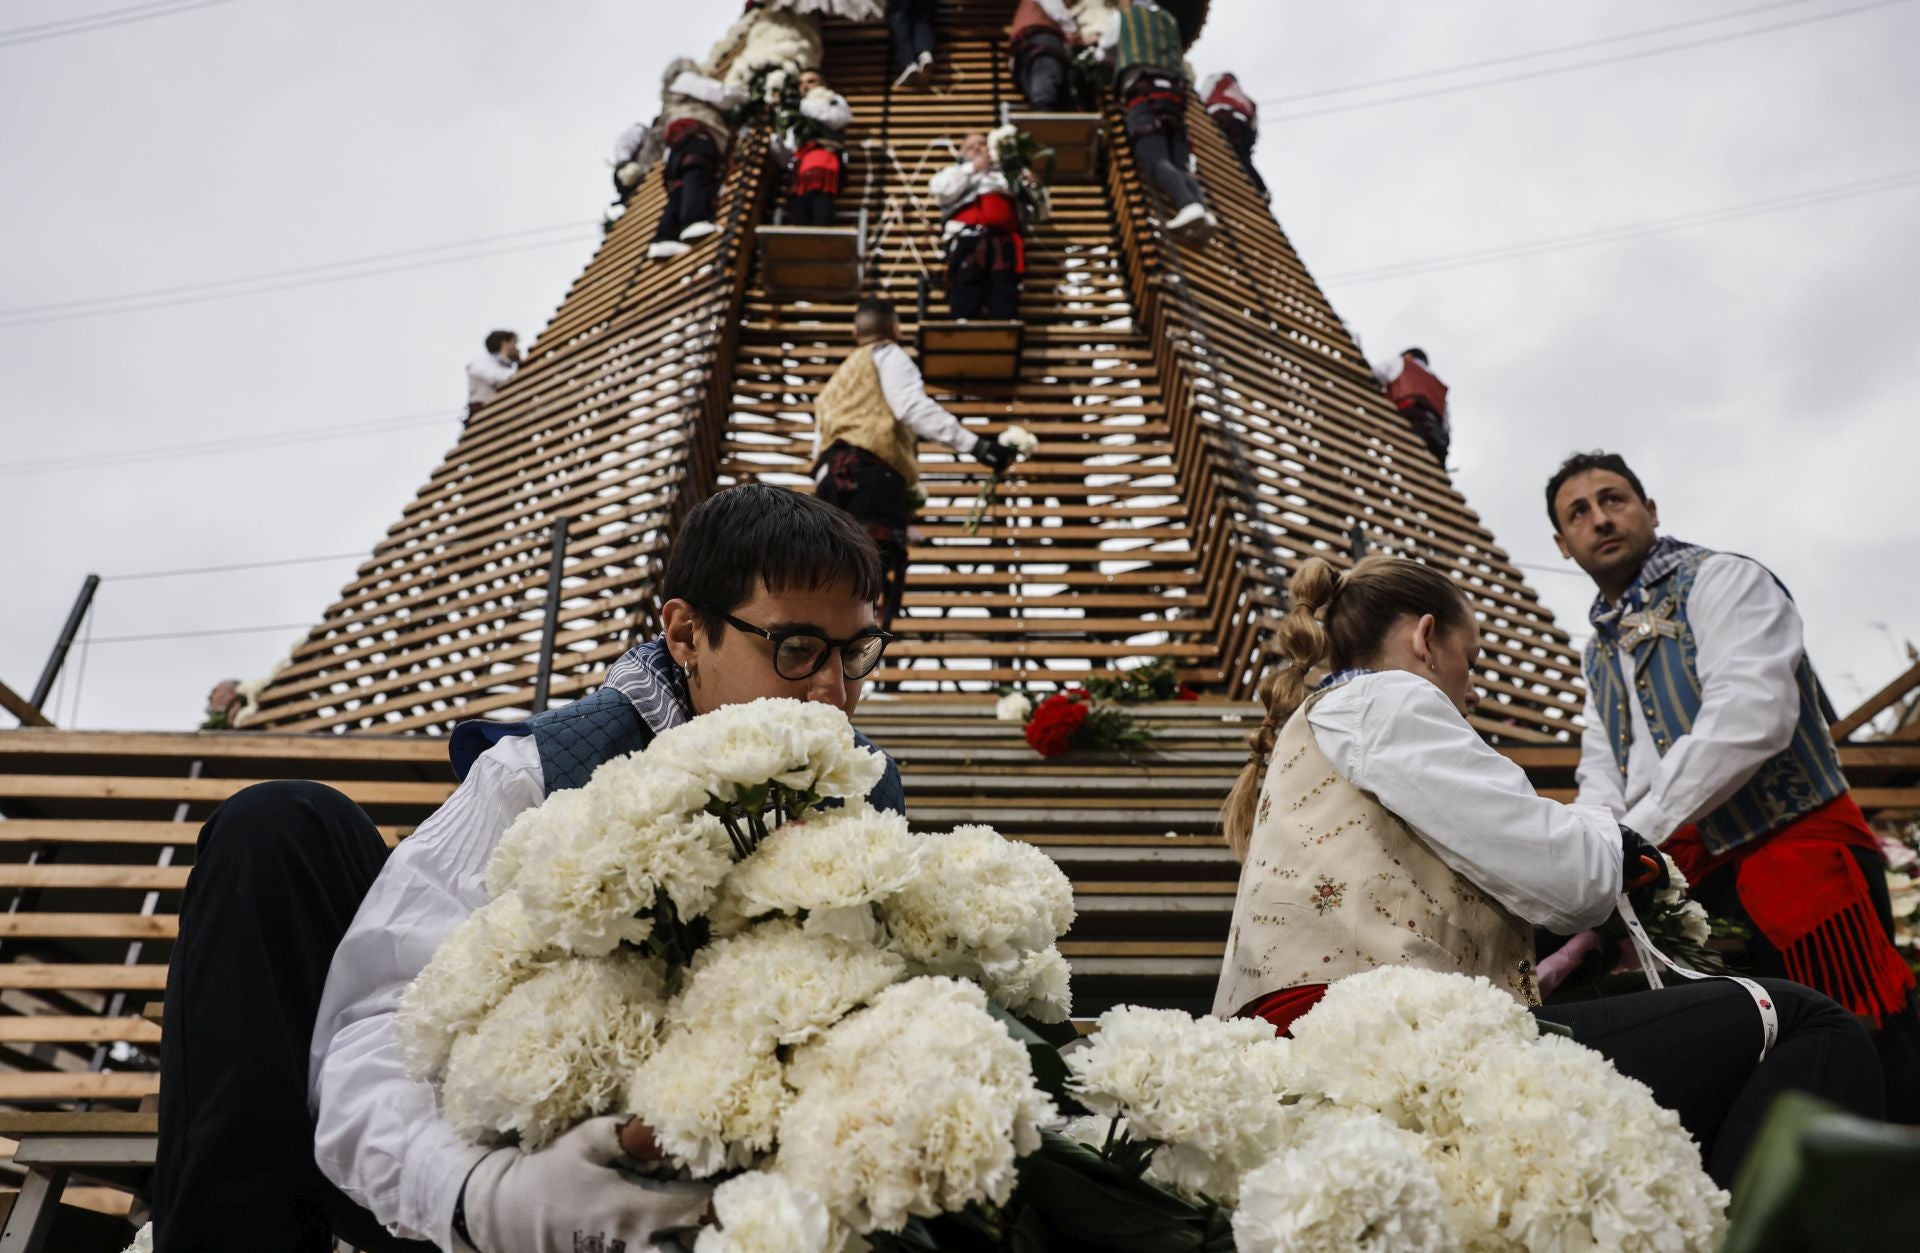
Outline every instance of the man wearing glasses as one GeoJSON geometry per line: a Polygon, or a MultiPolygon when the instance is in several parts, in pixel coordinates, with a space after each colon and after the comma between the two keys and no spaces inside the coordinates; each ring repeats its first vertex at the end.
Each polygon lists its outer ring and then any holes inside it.
{"type": "MultiPolygon", "coordinates": [[[[708,1202],[705,1187],[641,1184],[614,1169],[623,1142],[636,1151],[651,1140],[646,1128],[613,1117],[591,1120],[537,1152],[471,1146],[439,1117],[432,1088],[406,1076],[393,1023],[400,995],[446,934],[488,900],[482,877],[492,851],[514,817],[555,791],[583,785],[601,762],[645,748],[658,733],[719,707],[769,696],[831,703],[851,716],[891,637],[875,621],[883,579],[873,541],[840,509],[782,489],[749,484],[716,494],[688,514],[665,567],[661,637],[627,651],[593,695],[517,723],[464,722],[449,739],[459,789],[389,857],[371,818],[338,791],[310,782],[255,784],[226,801],[203,827],[169,973],[154,1200],[156,1251],[275,1249],[322,1253],[337,1235],[372,1253],[435,1248],[500,1253],[651,1247],[654,1232],[699,1222],[708,1202]]],[[[898,770],[891,764],[868,800],[877,808],[905,812],[898,770]]]]}

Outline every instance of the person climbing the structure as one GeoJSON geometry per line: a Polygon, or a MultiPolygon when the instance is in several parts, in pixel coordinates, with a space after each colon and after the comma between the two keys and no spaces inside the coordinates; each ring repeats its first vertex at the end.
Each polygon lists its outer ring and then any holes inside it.
{"type": "Polygon", "coordinates": [[[1206,209],[1202,185],[1190,170],[1191,152],[1185,117],[1188,88],[1181,24],[1171,12],[1151,0],[1131,0],[1108,21],[1099,45],[1101,55],[1111,61],[1114,91],[1125,111],[1125,127],[1143,171],[1173,202],[1177,211],[1166,222],[1167,231],[1180,240],[1203,247],[1219,227],[1218,219],[1206,209]]]}
{"type": "Polygon", "coordinates": [[[1264,196],[1268,190],[1254,163],[1252,154],[1257,138],[1257,105],[1230,71],[1211,75],[1200,84],[1199,93],[1209,116],[1235,153],[1244,171],[1258,192],[1264,196]]]}
{"type": "Polygon", "coordinates": [[[1008,28],[1011,72],[1029,106],[1040,112],[1063,112],[1070,108],[1072,96],[1070,65],[1072,50],[1081,37],[1078,24],[1065,0],[1019,0],[1008,28]]]}
{"type": "Polygon", "coordinates": [[[493,400],[502,386],[515,375],[521,362],[521,354],[516,333],[509,330],[494,330],[487,335],[484,342],[485,352],[466,367],[469,396],[467,420],[471,421],[485,405],[493,400]]]}
{"type": "Polygon", "coordinates": [[[694,242],[718,230],[712,221],[718,179],[731,136],[727,113],[738,102],[720,81],[699,72],[693,61],[682,57],[669,65],[663,79],[662,138],[666,154],[662,172],[668,194],[647,256],[652,259],[667,259],[687,253],[694,242]]]}
{"type": "Polygon", "coordinates": [[[815,408],[815,496],[849,513],[873,539],[880,552],[884,586],[879,625],[887,630],[900,608],[907,568],[909,524],[918,494],[918,439],[930,439],[977,459],[993,473],[1003,472],[1014,459],[1014,449],[966,430],[955,417],[927,395],[920,371],[900,345],[896,309],[890,301],[870,296],[857,304],[854,317],[855,350],[841,363],[819,395],[815,408]]]}
{"type": "Polygon", "coordinates": [[[793,226],[831,227],[835,220],[835,198],[840,191],[844,170],[845,131],[854,118],[847,100],[831,89],[819,68],[808,68],[799,75],[799,117],[783,139],[791,155],[792,185],[786,208],[786,224],[793,226]]]}
{"type": "Polygon", "coordinates": [[[1450,425],[1447,412],[1448,387],[1430,370],[1427,353],[1419,347],[1410,347],[1393,361],[1374,368],[1374,373],[1389,398],[1444,468],[1450,445],[1450,425]]]}
{"type": "Polygon", "coordinates": [[[1019,284],[1025,269],[1025,248],[1020,217],[1012,186],[994,158],[986,133],[973,132],[965,135],[958,149],[959,161],[935,174],[928,185],[945,219],[943,233],[950,314],[957,319],[1012,320],[1018,318],[1019,284]]]}
{"type": "Polygon", "coordinates": [[[916,89],[924,87],[930,80],[934,66],[935,26],[937,0],[887,0],[885,17],[889,28],[892,63],[898,75],[894,82],[895,87],[916,89]]]}

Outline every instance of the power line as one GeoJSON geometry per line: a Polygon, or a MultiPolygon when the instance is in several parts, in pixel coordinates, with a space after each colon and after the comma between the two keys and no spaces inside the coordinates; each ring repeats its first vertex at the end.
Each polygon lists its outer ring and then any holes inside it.
{"type": "Polygon", "coordinates": [[[376,254],[222,279],[200,281],[119,294],[0,308],[0,320],[25,315],[118,304],[245,285],[409,258],[572,230],[594,224],[585,220],[572,221],[376,254]]]}
{"type": "Polygon", "coordinates": [[[1322,282],[1358,285],[1626,241],[1679,230],[1716,225],[1745,219],[1920,186],[1920,168],[1816,189],[1676,216],[1600,228],[1584,232],[1323,275],[1322,282]]]}
{"type": "Polygon", "coordinates": [[[275,624],[255,626],[103,637],[95,637],[90,642],[95,645],[159,641],[293,630],[307,630],[314,624],[303,622],[291,624],[275,624]]]}
{"type": "Polygon", "coordinates": [[[353,272],[328,274],[170,298],[139,301],[129,297],[127,303],[69,310],[34,316],[8,318],[0,312],[0,330],[171,308],[331,284],[384,275],[422,270],[470,261],[562,246],[577,246],[585,237],[569,237],[473,251],[464,254],[361,269],[353,272]]]}
{"type": "Polygon", "coordinates": [[[454,414],[438,410],[393,417],[302,429],[99,454],[61,456],[0,466],[0,478],[63,472],[67,470],[138,465],[179,458],[277,449],[302,444],[365,436],[447,422],[454,414]]]}
{"type": "Polygon", "coordinates": [[[1257,101],[1260,106],[1279,105],[1422,80],[1551,56],[1723,22],[1805,4],[1810,0],[1778,0],[1770,4],[1691,20],[1635,30],[1579,42],[1344,85],[1257,101]]]}
{"type": "Polygon", "coordinates": [[[125,582],[174,577],[202,575],[318,563],[368,556],[364,550],[344,553],[327,554],[222,565],[140,572],[128,574],[103,576],[101,582],[125,582]]]}
{"type": "Polygon", "coordinates": [[[157,3],[150,3],[74,17],[0,30],[0,49],[118,27],[229,3],[233,0],[162,0],[157,3]]]}
{"type": "Polygon", "coordinates": [[[1585,69],[1637,60],[1801,27],[1904,4],[1909,0],[1876,0],[1870,3],[1773,24],[1558,66],[1393,96],[1280,115],[1274,121],[1294,121],[1382,107],[1563,74],[1585,69]]]}

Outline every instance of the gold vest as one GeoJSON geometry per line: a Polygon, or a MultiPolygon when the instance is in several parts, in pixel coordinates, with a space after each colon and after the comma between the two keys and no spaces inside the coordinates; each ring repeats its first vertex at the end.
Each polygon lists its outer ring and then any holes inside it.
{"type": "Polygon", "coordinates": [[[822,453],[838,440],[871,451],[899,473],[910,487],[918,482],[917,440],[911,430],[895,419],[882,390],[879,375],[871,357],[880,342],[858,346],[835,371],[815,402],[816,453],[822,453]]]}
{"type": "Polygon", "coordinates": [[[1485,977],[1526,1005],[1537,1005],[1531,927],[1445,864],[1413,831],[1372,796],[1341,777],[1317,745],[1306,714],[1323,693],[1315,693],[1288,720],[1277,740],[1257,804],[1256,819],[1240,881],[1213,1013],[1226,1018],[1266,994],[1304,985],[1323,984],[1386,964],[1485,977]]]}

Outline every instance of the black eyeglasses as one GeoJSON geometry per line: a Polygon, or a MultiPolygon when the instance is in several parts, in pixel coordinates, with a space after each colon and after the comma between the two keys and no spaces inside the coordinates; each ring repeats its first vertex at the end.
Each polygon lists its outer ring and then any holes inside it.
{"type": "Polygon", "coordinates": [[[896,637],[880,628],[872,628],[844,640],[833,640],[812,629],[800,628],[772,631],[759,627],[726,613],[717,613],[718,617],[737,630],[764,638],[773,644],[773,660],[776,673],[785,680],[796,681],[812,678],[837,651],[844,677],[851,680],[866,678],[879,663],[886,648],[896,637]]]}

